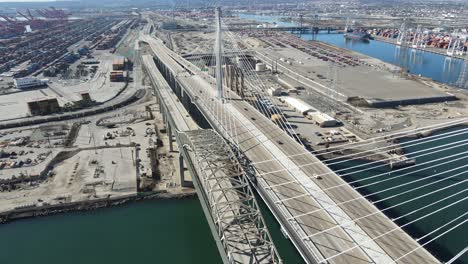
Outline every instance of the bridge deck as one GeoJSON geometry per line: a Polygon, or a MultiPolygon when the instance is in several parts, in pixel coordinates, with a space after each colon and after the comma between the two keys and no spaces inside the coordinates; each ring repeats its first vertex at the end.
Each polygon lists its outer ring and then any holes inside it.
{"type": "Polygon", "coordinates": [[[182,152],[196,181],[197,191],[202,202],[206,202],[209,220],[216,226],[216,236],[220,238],[220,243],[227,254],[230,263],[279,263],[279,257],[268,233],[254,197],[243,171],[224,139],[212,130],[200,130],[176,96],[155,65],[152,56],[146,54],[143,58],[143,64],[149,75],[160,101],[163,106],[170,124],[176,131],[176,137],[182,152]]]}
{"type": "Polygon", "coordinates": [[[187,111],[180,102],[169,86],[164,78],[154,64],[153,57],[149,55],[143,55],[142,60],[143,64],[154,86],[155,93],[158,95],[159,100],[161,100],[164,104],[169,116],[171,117],[174,123],[176,130],[181,131],[186,131],[199,129],[199,127],[191,117],[187,111]]]}
{"type": "MultiPolygon", "coordinates": [[[[352,188],[313,155],[289,156],[306,151],[303,147],[291,138],[249,104],[241,100],[233,100],[222,106],[218,100],[212,100],[214,94],[213,79],[179,56],[166,48],[158,41],[148,38],[151,47],[158,58],[169,70],[202,111],[207,119],[222,133],[228,138],[237,135],[238,145],[252,162],[256,163],[255,168],[258,174],[258,185],[269,205],[280,216],[280,222],[285,226],[299,250],[309,261],[317,261],[326,260],[330,263],[389,263],[419,246],[419,244],[370,203],[352,188]],[[329,173],[321,180],[313,179],[313,174],[329,173]],[[292,221],[285,220],[293,216],[298,216],[316,210],[320,211],[297,217],[292,221]],[[343,187],[324,191],[320,190],[343,184],[343,187]],[[338,206],[334,205],[350,200],[354,201],[338,206]],[[363,218],[354,223],[349,220],[363,218]],[[285,201],[278,200],[299,196],[285,201]],[[268,186],[285,184],[274,188],[268,186]],[[270,162],[258,163],[267,160],[274,160],[270,162]],[[311,239],[301,239],[312,235],[311,239]],[[297,166],[312,164],[298,168],[297,166]],[[284,143],[279,145],[278,140],[284,143]]],[[[420,249],[412,254],[398,261],[398,263],[440,263],[426,249],[420,249]]]]}

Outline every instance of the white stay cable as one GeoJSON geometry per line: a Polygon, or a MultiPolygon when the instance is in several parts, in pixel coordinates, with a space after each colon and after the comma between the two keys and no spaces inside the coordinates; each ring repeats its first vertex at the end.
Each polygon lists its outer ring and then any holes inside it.
{"type": "MultiPolygon", "coordinates": [[[[315,177],[327,175],[331,174],[335,174],[340,177],[372,170],[382,167],[387,166],[387,164],[381,162],[388,160],[392,160],[391,159],[385,159],[374,162],[371,162],[353,166],[333,171],[330,168],[329,172],[314,175],[315,177]],[[376,164],[377,162],[382,164],[367,168],[342,174],[337,174],[340,172],[353,169],[358,168],[372,164],[376,164]]],[[[468,144],[468,139],[457,142],[454,142],[433,147],[413,152],[412,154],[415,154],[431,150],[430,152],[412,157],[415,158],[429,155],[443,151],[460,147],[468,144]],[[434,149],[444,148],[439,150],[434,150],[434,149]]],[[[297,182],[298,181],[288,181],[290,182],[285,182],[269,186],[269,188],[273,188],[297,182]]],[[[284,171],[284,169],[268,172],[258,174],[258,176],[261,176],[278,172],[284,171]]],[[[297,166],[297,168],[302,167],[309,166],[309,164],[304,164],[306,165],[297,166]]]]}
{"type": "Polygon", "coordinates": [[[326,262],[332,259],[348,252],[356,248],[375,240],[379,238],[389,234],[395,231],[400,230],[404,227],[426,218],[453,206],[462,202],[468,199],[468,197],[466,197],[462,199],[450,204],[438,209],[418,218],[402,225],[399,227],[390,230],[371,239],[363,242],[359,243],[356,245],[344,250],[337,254],[331,256],[327,258],[321,260],[321,262],[326,262]]]}
{"type": "MultiPolygon", "coordinates": [[[[256,83],[254,84],[250,84],[251,88],[257,90],[257,92],[264,92],[259,87],[266,87],[263,83],[258,77],[255,72],[250,63],[241,63],[241,66],[245,66],[244,67],[245,76],[252,78],[250,79],[256,83]]],[[[233,36],[231,31],[225,33],[230,37],[232,44],[233,42],[233,47],[235,51],[241,57],[248,61],[250,60],[238,46],[238,42],[233,36]]],[[[291,126],[287,120],[283,116],[282,120],[278,120],[284,128],[282,129],[291,128],[291,126]]],[[[271,110],[260,104],[262,106],[264,115],[271,116],[276,113],[271,110]]],[[[258,99],[256,100],[258,103],[260,96],[258,95],[254,95],[258,99]]],[[[270,100],[275,107],[275,108],[279,109],[274,103],[270,100]]],[[[268,98],[268,95],[264,95],[264,98],[268,98]]],[[[298,141],[300,142],[300,139],[296,136],[298,141]]],[[[281,114],[283,113],[278,113],[281,114]]]]}
{"type": "MultiPolygon", "coordinates": [[[[263,87],[266,91],[266,87],[262,80],[260,79],[250,63],[244,63],[244,68],[247,77],[248,75],[255,84],[250,84],[251,88],[256,89],[258,95],[255,95],[257,103],[261,98],[269,98],[270,96],[263,90],[260,88],[263,87]],[[262,94],[262,96],[259,95],[262,94]]],[[[268,117],[278,113],[282,118],[278,122],[280,127],[284,130],[288,130],[293,129],[291,125],[282,112],[283,111],[274,111],[268,108],[260,103],[264,110],[267,111],[263,113],[268,117]]],[[[234,47],[236,51],[242,57],[246,60],[249,60],[245,53],[238,47],[236,37],[232,32],[225,34],[230,37],[232,42],[234,43],[234,47]]],[[[293,135],[293,139],[294,137],[298,143],[304,146],[301,140],[297,135],[293,135]]],[[[279,109],[279,107],[275,104],[273,100],[269,99],[272,104],[274,109],[279,109]]]]}
{"type": "MultiPolygon", "coordinates": [[[[310,151],[299,153],[290,156],[288,157],[292,157],[310,154],[329,154],[341,151],[344,147],[349,146],[357,145],[360,147],[367,145],[374,144],[378,142],[383,142],[400,138],[408,137],[406,136],[419,133],[428,132],[435,129],[439,130],[453,126],[457,126],[462,125],[468,122],[468,118],[444,123],[420,128],[406,131],[404,131],[393,134],[377,137],[363,141],[346,144],[340,145],[335,147],[331,147],[327,149],[327,152],[319,151],[310,151]],[[338,149],[334,151],[328,151],[328,150],[332,149],[338,149]],[[382,140],[376,140],[380,138],[382,140]],[[364,142],[365,144],[360,145],[364,142]]],[[[276,161],[276,159],[272,159],[253,163],[253,165],[267,162],[276,161]]]]}
{"type": "Polygon", "coordinates": [[[423,145],[430,142],[436,141],[441,139],[450,138],[447,135],[457,136],[466,134],[468,132],[468,128],[464,128],[466,129],[462,129],[443,133],[430,136],[425,138],[421,138],[402,143],[397,146],[395,145],[391,145],[379,148],[375,148],[371,150],[366,150],[359,152],[341,156],[333,158],[325,159],[311,163],[310,164],[320,163],[324,163],[328,165],[337,164],[348,161],[355,160],[361,160],[366,157],[370,157],[374,156],[378,154],[385,154],[389,152],[387,151],[393,150],[397,148],[404,148],[411,147],[419,145],[423,145]],[[333,160],[342,160],[334,163],[327,163],[333,160]],[[360,156],[360,155],[367,152],[367,153],[371,153],[366,155],[360,156]],[[389,150],[382,150],[388,148],[393,148],[389,150]],[[421,143],[414,144],[419,141],[421,143]],[[355,158],[349,158],[353,156],[355,158]]]}
{"type": "MultiPolygon", "coordinates": [[[[435,160],[430,160],[426,162],[417,165],[415,166],[420,166],[429,164],[434,163],[435,164],[428,167],[424,167],[420,169],[406,173],[393,177],[363,185],[361,185],[353,189],[357,190],[385,182],[390,181],[407,176],[412,174],[430,169],[451,163],[467,158],[468,158],[465,154],[468,154],[468,151],[466,151],[461,153],[455,154],[445,157],[440,158],[435,160]],[[437,162],[446,159],[451,159],[440,163],[436,163],[437,162]],[[464,156],[454,159],[451,158],[462,155],[464,156]]],[[[383,173],[360,179],[354,181],[346,182],[342,184],[318,190],[313,190],[312,193],[317,192],[323,192],[341,187],[345,187],[352,186],[353,183],[359,183],[370,179],[379,178],[385,176],[387,176],[391,173],[383,173]]],[[[303,197],[308,196],[308,194],[302,194],[296,196],[285,198],[280,201],[283,202],[303,197]]],[[[394,173],[399,172],[410,169],[405,167],[391,172],[394,173]]]]}
{"type": "Polygon", "coordinates": [[[453,263],[461,257],[467,252],[468,252],[468,247],[466,247],[463,249],[458,253],[451,259],[444,264],[451,264],[453,263]]]}
{"type": "MultiPolygon", "coordinates": [[[[392,263],[395,263],[401,259],[402,259],[413,253],[423,247],[441,237],[452,231],[460,226],[464,224],[468,221],[468,219],[465,219],[465,220],[459,223],[447,230],[428,241],[424,243],[416,248],[410,251],[405,254],[394,260],[393,261],[392,263]]],[[[451,223],[466,215],[468,213],[464,213],[463,215],[458,217],[448,223],[451,223]]],[[[439,230],[440,228],[440,227],[431,232],[428,234],[431,234],[439,230]]],[[[466,247],[465,249],[462,253],[466,252],[466,247]]],[[[453,261],[451,262],[447,262],[447,264],[450,263],[454,262],[453,261]]],[[[442,227],[444,227],[448,224],[446,224],[442,227]]]]}
{"type": "MultiPolygon", "coordinates": [[[[429,140],[421,143],[404,146],[407,147],[414,146],[444,139],[461,135],[467,134],[468,132],[464,132],[456,131],[457,133],[450,135],[453,133],[442,134],[437,136],[444,136],[439,138],[429,140]],[[449,137],[445,135],[449,134],[449,137]]],[[[342,172],[348,170],[366,166],[372,164],[376,164],[381,163],[387,161],[392,161],[394,158],[385,158],[387,159],[382,159],[364,164],[333,171],[337,173],[342,172]]],[[[347,159],[340,158],[340,160],[336,162],[328,163],[323,163],[328,166],[334,165],[351,161],[356,160],[362,160],[362,156],[357,158],[347,159]]],[[[311,166],[315,164],[323,164],[319,160],[314,162],[293,166],[295,168],[299,168],[304,167],[311,166]]],[[[411,153],[413,159],[419,156],[413,156],[413,154],[424,152],[428,150],[436,149],[442,147],[440,146],[430,148],[421,150],[411,153]]],[[[265,172],[258,174],[258,176],[261,176],[278,172],[282,171],[280,170],[265,172]]],[[[362,170],[356,172],[360,172],[377,168],[387,165],[384,164],[382,165],[378,165],[362,170]]],[[[456,142],[452,142],[454,143],[449,143],[441,146],[447,146],[456,144],[456,142]]],[[[316,175],[318,176],[323,176],[332,173],[330,172],[326,173],[316,175]]],[[[457,143],[462,143],[468,140],[464,140],[457,143]]],[[[459,146],[454,146],[457,147],[459,146]]],[[[345,174],[348,175],[350,174],[345,174]]]]}
{"type": "MultiPolygon", "coordinates": [[[[366,199],[367,197],[402,187],[406,185],[436,177],[450,172],[458,170],[462,168],[468,167],[468,163],[467,165],[442,172],[426,177],[415,180],[409,183],[406,183],[395,186],[376,192],[363,196],[362,195],[357,198],[352,199],[347,201],[335,204],[331,206],[325,207],[318,209],[309,212],[296,215],[287,220],[298,218],[312,214],[320,211],[330,209],[342,205],[355,201],[360,201],[358,200],[366,199]]],[[[395,198],[404,194],[410,193],[415,191],[444,181],[448,179],[452,179],[468,171],[463,171],[463,172],[455,174],[446,178],[441,179],[430,183],[425,184],[409,190],[396,194],[390,196],[376,201],[373,201],[370,203],[375,204],[388,200],[395,198]]]]}

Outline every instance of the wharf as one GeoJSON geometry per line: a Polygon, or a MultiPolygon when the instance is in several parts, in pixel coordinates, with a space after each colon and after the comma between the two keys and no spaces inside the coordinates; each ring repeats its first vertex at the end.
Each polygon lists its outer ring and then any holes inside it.
{"type": "Polygon", "coordinates": [[[102,198],[98,199],[59,204],[25,208],[21,209],[15,209],[3,212],[0,212],[0,224],[6,223],[17,220],[27,218],[46,216],[70,212],[83,211],[87,211],[118,206],[131,202],[134,202],[143,200],[174,199],[182,199],[195,197],[197,193],[193,190],[185,190],[184,192],[176,193],[170,193],[166,191],[149,192],[117,197],[102,198]]]}
{"type": "MultiPolygon", "coordinates": [[[[451,56],[447,55],[446,51],[448,50],[439,48],[433,47],[420,48],[406,47],[410,49],[423,51],[444,56],[448,58],[465,59],[467,59],[468,57],[465,53],[465,55],[455,55],[451,56]]],[[[389,38],[385,38],[380,36],[373,35],[375,41],[379,41],[395,45],[396,47],[396,39],[389,38]]]]}

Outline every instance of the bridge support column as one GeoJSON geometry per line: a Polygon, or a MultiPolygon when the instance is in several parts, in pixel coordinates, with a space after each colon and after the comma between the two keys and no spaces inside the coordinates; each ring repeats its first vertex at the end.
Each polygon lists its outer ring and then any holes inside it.
{"type": "Polygon", "coordinates": [[[181,186],[184,187],[193,188],[193,182],[187,181],[185,179],[185,169],[183,156],[181,153],[179,156],[179,164],[180,182],[181,186]]]}
{"type": "Polygon", "coordinates": [[[158,104],[159,108],[159,112],[162,114],[163,111],[162,108],[161,100],[159,99],[157,99],[158,104]]]}
{"type": "Polygon", "coordinates": [[[181,154],[179,154],[179,168],[180,178],[180,182],[181,186],[184,186],[185,179],[184,176],[184,164],[183,155],[181,154]]]}
{"type": "Polygon", "coordinates": [[[173,146],[173,138],[171,126],[167,121],[166,125],[166,129],[169,142],[169,148],[170,152],[173,152],[174,151],[173,146]]]}
{"type": "Polygon", "coordinates": [[[176,81],[175,76],[171,74],[172,87],[174,87],[174,90],[177,95],[177,89],[178,83],[176,81]]]}
{"type": "Polygon", "coordinates": [[[167,123],[167,119],[166,112],[164,108],[165,107],[160,106],[160,112],[163,118],[163,123],[165,124],[167,123]]]}

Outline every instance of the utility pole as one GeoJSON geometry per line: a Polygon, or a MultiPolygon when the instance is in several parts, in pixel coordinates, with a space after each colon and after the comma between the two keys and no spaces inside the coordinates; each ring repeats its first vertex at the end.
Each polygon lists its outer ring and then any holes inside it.
{"type": "Polygon", "coordinates": [[[221,20],[221,9],[220,7],[216,7],[215,11],[216,23],[216,41],[215,45],[216,67],[216,83],[217,89],[218,95],[217,93],[218,99],[219,99],[223,102],[224,102],[223,93],[223,86],[222,65],[222,41],[221,20]]]}

